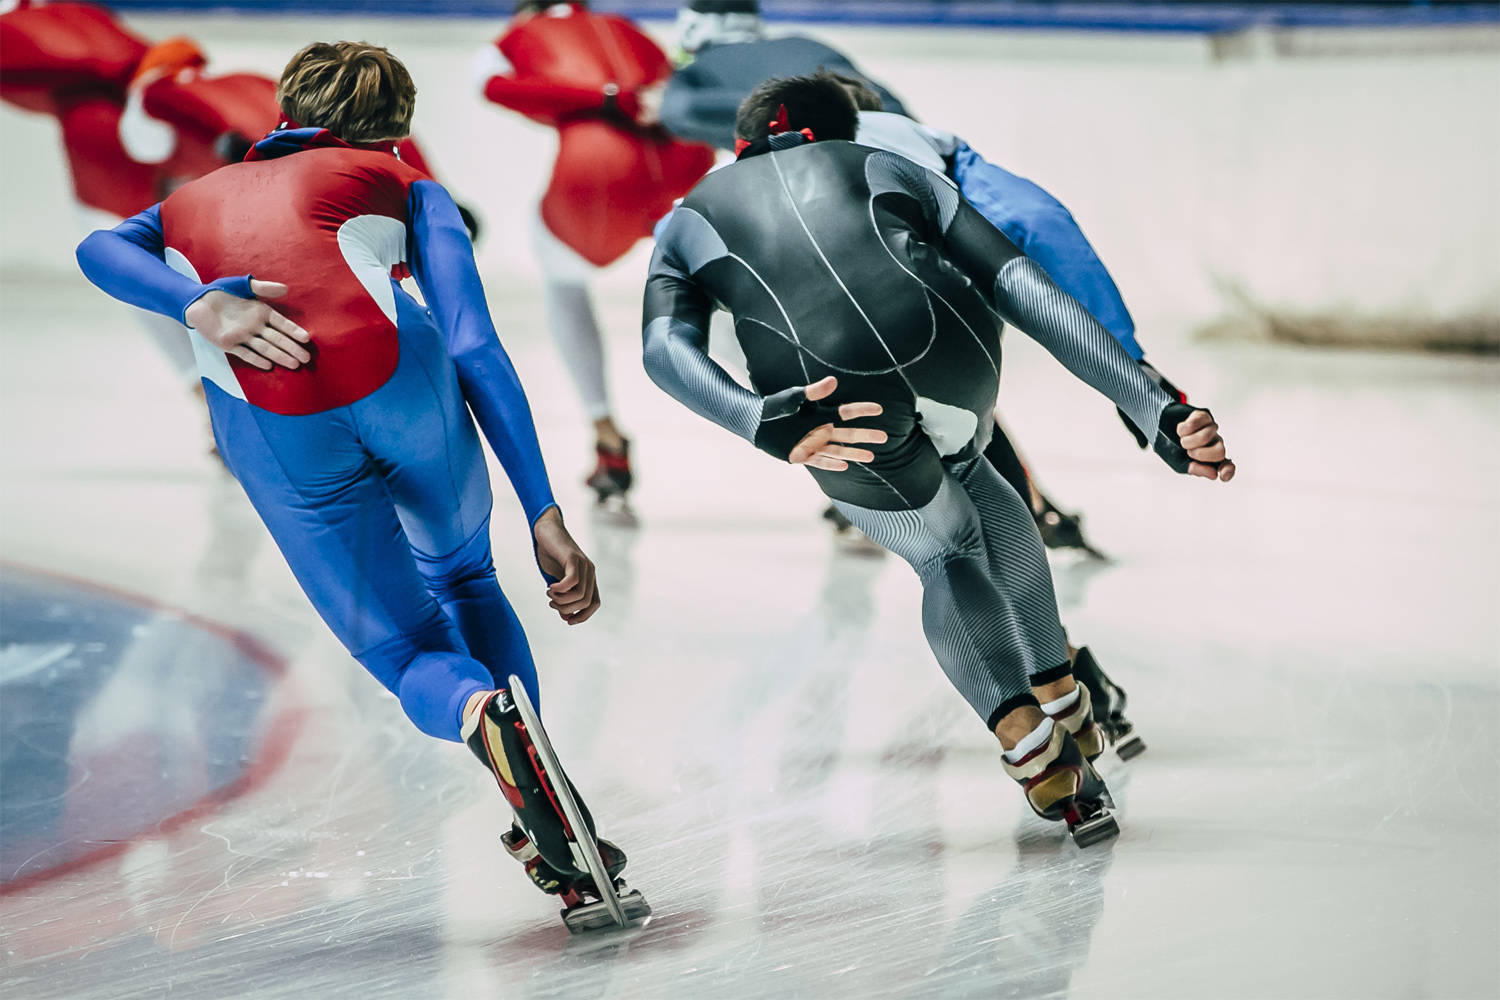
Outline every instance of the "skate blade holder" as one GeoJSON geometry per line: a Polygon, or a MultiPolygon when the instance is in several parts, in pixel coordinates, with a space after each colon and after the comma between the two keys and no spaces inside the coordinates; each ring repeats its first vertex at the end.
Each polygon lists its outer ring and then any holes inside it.
{"type": "Polygon", "coordinates": [[[1076,845],[1081,849],[1112,839],[1118,835],[1119,827],[1115,817],[1107,811],[1102,810],[1097,813],[1069,824],[1069,832],[1076,845]]]}
{"type": "Polygon", "coordinates": [[[610,890],[598,892],[598,901],[569,906],[562,911],[563,921],[573,933],[603,928],[612,924],[622,929],[650,914],[650,908],[638,890],[629,890],[621,895],[614,890],[618,882],[610,876],[600,853],[596,839],[589,831],[569,783],[536,711],[518,676],[510,675],[509,680],[511,695],[544,768],[552,778],[550,784],[576,838],[576,844],[595,887],[610,886],[610,890]],[[596,914],[606,920],[596,923],[596,914]]]}
{"type": "Polygon", "coordinates": [[[626,918],[626,924],[618,923],[608,901],[601,899],[566,908],[561,911],[562,919],[571,933],[578,934],[610,929],[627,928],[637,924],[652,914],[651,908],[639,891],[631,889],[618,895],[610,894],[626,918]]]}
{"type": "Polygon", "coordinates": [[[1133,732],[1122,737],[1115,747],[1116,752],[1122,760],[1130,760],[1144,752],[1148,748],[1143,740],[1133,732]]]}

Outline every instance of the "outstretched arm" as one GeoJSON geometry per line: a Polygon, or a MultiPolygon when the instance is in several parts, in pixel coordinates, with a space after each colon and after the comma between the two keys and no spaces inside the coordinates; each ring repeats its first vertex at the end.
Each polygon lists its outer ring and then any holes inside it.
{"type": "Polygon", "coordinates": [[[1059,287],[1083,305],[1107,329],[1133,359],[1140,361],[1145,353],[1135,339],[1135,325],[1113,279],[1067,208],[1043,188],[988,162],[965,143],[959,142],[954,152],[952,175],[965,199],[1032,259],[1037,261],[1059,287]]]}
{"type": "Polygon", "coordinates": [[[915,199],[922,207],[948,256],[981,289],[989,290],[996,309],[1004,318],[1038,342],[1075,375],[1114,401],[1152,443],[1155,451],[1177,472],[1227,480],[1233,475],[1233,465],[1225,460],[1223,443],[1207,410],[1198,411],[1174,399],[1146,374],[1109,332],[1075,299],[1058,287],[1041,267],[933,173],[891,154],[874,154],[866,165],[873,191],[897,193],[915,199]]]}
{"type": "Polygon", "coordinates": [[[466,229],[457,208],[448,192],[434,181],[423,179],[411,184],[409,215],[412,222],[408,245],[408,263],[441,332],[456,367],[462,392],[484,435],[505,470],[532,526],[554,502],[526,394],[493,326],[466,229]]]}

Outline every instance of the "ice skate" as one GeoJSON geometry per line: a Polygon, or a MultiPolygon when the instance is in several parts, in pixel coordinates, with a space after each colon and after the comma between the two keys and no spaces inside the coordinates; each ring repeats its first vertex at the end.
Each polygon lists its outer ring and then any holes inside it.
{"type": "Polygon", "coordinates": [[[1055,713],[1048,713],[1053,720],[1067,730],[1087,760],[1092,762],[1102,755],[1106,747],[1105,736],[1092,708],[1090,690],[1082,684],[1075,688],[1079,695],[1071,705],[1055,713]]]}
{"type": "Polygon", "coordinates": [[[596,442],[596,467],[585,481],[586,485],[595,491],[597,501],[600,505],[615,504],[623,506],[627,494],[634,481],[629,460],[629,441],[622,438],[619,450],[612,450],[596,442]]]}
{"type": "Polygon", "coordinates": [[[1072,667],[1075,679],[1088,690],[1092,702],[1094,719],[1102,729],[1108,742],[1122,759],[1129,760],[1144,752],[1147,747],[1123,713],[1127,703],[1126,693],[1105,674],[1087,647],[1080,647],[1075,656],[1072,667]]]}
{"type": "Polygon", "coordinates": [[[837,547],[854,554],[869,555],[883,554],[885,550],[854,525],[835,506],[829,505],[820,516],[834,527],[837,547]]]}
{"type": "Polygon", "coordinates": [[[1081,848],[1118,836],[1118,824],[1109,811],[1112,804],[1106,786],[1064,725],[1053,724],[1049,739],[1017,763],[1001,758],[1006,772],[1022,785],[1031,808],[1043,819],[1065,822],[1074,841],[1081,848]]]}
{"type": "Polygon", "coordinates": [[[1050,549],[1077,549],[1096,559],[1104,560],[1108,557],[1089,543],[1084,537],[1081,530],[1082,516],[1066,514],[1059,509],[1043,494],[1038,491],[1037,496],[1040,500],[1041,510],[1033,512],[1035,520],[1045,546],[1050,549]]]}
{"type": "Polygon", "coordinates": [[[510,689],[496,692],[470,718],[462,735],[473,752],[489,767],[516,816],[512,830],[501,836],[506,850],[522,864],[531,880],[542,890],[562,898],[564,923],[575,933],[612,925],[626,926],[651,912],[640,892],[629,890],[618,876],[627,862],[624,852],[610,842],[598,839],[593,818],[559,763],[520,682],[512,676],[510,689]]]}

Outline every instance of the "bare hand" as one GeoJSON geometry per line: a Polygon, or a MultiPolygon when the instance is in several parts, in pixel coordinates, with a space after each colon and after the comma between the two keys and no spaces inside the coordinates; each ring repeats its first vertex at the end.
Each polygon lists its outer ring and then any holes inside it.
{"type": "MultiPolygon", "coordinates": [[[[844,445],[885,443],[889,437],[885,431],[872,428],[849,427],[828,422],[805,434],[791,452],[788,461],[794,464],[804,464],[828,471],[845,471],[850,461],[864,463],[873,462],[874,454],[867,449],[848,447],[844,445]]],[[[877,416],[883,412],[881,405],[872,401],[840,404],[837,414],[842,421],[877,416]]],[[[804,389],[807,400],[816,401],[829,397],[836,389],[838,380],[833,376],[828,376],[804,389]]]]}
{"type": "Polygon", "coordinates": [[[1233,478],[1236,470],[1234,463],[1227,459],[1225,444],[1219,433],[1219,427],[1207,410],[1194,410],[1188,417],[1177,425],[1176,429],[1181,445],[1190,459],[1188,475],[1228,482],[1233,478]]]}
{"type": "Polygon", "coordinates": [[[199,332],[209,343],[261,370],[270,370],[275,364],[292,370],[311,360],[311,354],[301,345],[310,342],[310,334],[261,300],[282,298],[289,289],[282,283],[252,279],[249,286],[257,299],[245,299],[217,289],[209,292],[189,306],[184,317],[188,325],[199,332]]]}
{"type": "Polygon", "coordinates": [[[549,604],[567,624],[576,625],[588,620],[598,609],[601,603],[597,588],[595,566],[578,546],[564,526],[560,511],[554,506],[539,518],[534,528],[534,538],[538,562],[545,573],[558,581],[547,588],[549,604]]]}

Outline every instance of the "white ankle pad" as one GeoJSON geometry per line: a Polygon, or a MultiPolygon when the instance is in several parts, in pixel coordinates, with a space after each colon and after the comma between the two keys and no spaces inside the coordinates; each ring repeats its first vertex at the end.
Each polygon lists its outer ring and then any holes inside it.
{"type": "Polygon", "coordinates": [[[1028,754],[1047,743],[1051,736],[1053,728],[1053,721],[1049,716],[1032,731],[1020,740],[1013,749],[1003,751],[1004,757],[1013,764],[1018,763],[1028,754]]]}
{"type": "Polygon", "coordinates": [[[1042,711],[1049,716],[1056,716],[1072,706],[1079,698],[1083,690],[1082,686],[1078,686],[1072,691],[1055,700],[1041,704],[1042,711]]]}

